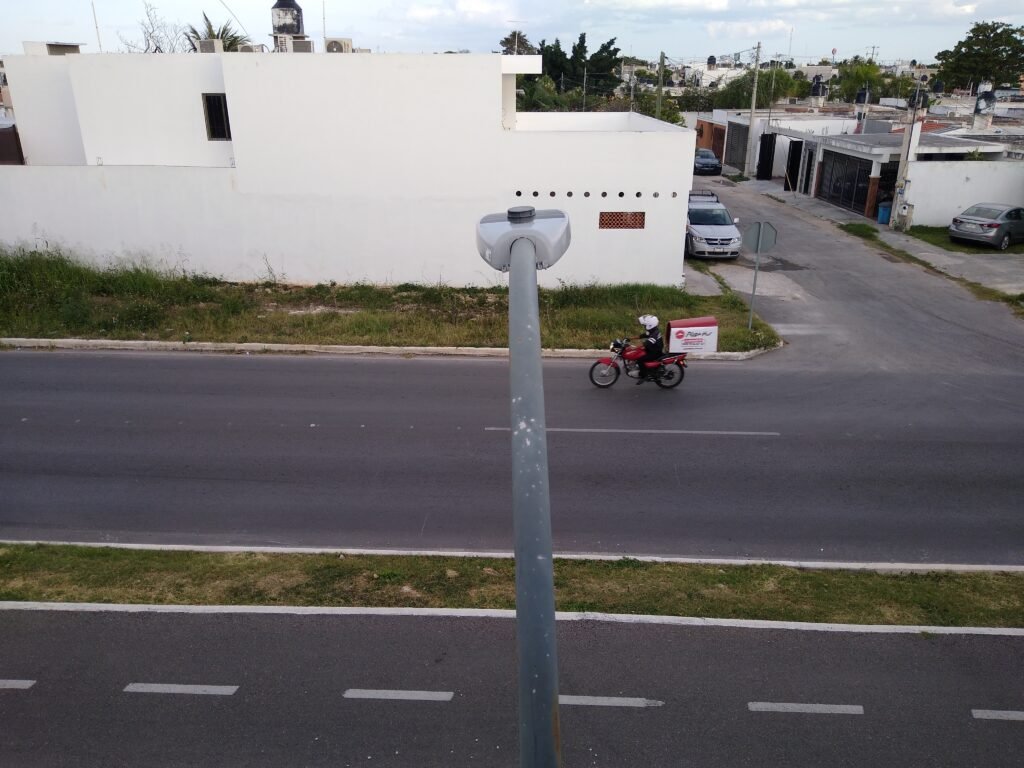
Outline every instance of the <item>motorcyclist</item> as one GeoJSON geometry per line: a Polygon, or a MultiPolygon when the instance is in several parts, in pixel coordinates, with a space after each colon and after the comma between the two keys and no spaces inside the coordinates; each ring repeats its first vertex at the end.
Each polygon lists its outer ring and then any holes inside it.
{"type": "Polygon", "coordinates": [[[649,376],[645,363],[659,360],[663,356],[664,342],[659,327],[659,321],[657,317],[648,313],[639,317],[638,321],[644,330],[644,334],[637,339],[643,343],[645,355],[637,360],[639,374],[636,384],[640,384],[647,380],[649,376]]]}

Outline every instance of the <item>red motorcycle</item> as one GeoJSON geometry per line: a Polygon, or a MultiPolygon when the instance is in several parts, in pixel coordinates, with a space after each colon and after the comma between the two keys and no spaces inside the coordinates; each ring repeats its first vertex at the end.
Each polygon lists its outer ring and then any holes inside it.
{"type": "MultiPolygon", "coordinates": [[[[602,358],[592,365],[589,376],[592,383],[599,388],[608,388],[615,384],[623,370],[628,378],[640,378],[639,360],[645,353],[644,348],[630,344],[630,339],[615,339],[610,345],[611,357],[602,358]]],[[[659,360],[644,363],[649,378],[662,388],[673,388],[681,384],[685,374],[687,353],[664,354],[659,360]]]]}

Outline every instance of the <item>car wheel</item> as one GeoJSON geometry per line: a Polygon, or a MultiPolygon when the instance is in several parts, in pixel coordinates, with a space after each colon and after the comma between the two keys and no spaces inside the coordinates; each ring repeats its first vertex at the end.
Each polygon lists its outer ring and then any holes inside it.
{"type": "Polygon", "coordinates": [[[1005,250],[1009,247],[1010,243],[1010,236],[1007,232],[1002,238],[999,242],[998,247],[1001,250],[1005,250]]]}

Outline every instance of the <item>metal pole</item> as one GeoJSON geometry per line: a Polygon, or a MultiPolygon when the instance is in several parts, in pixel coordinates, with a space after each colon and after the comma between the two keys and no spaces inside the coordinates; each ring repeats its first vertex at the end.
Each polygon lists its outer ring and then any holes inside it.
{"type": "Polygon", "coordinates": [[[660,120],[661,118],[663,87],[663,79],[665,64],[665,56],[664,52],[660,52],[659,63],[658,82],[656,100],[656,113],[655,117],[660,120]]]}
{"type": "Polygon", "coordinates": [[[755,54],[754,71],[749,122],[749,131],[747,147],[747,155],[745,159],[744,168],[740,169],[741,173],[747,177],[752,178],[756,175],[754,158],[755,152],[755,127],[754,123],[755,117],[761,46],[760,41],[757,45],[755,54]]]}
{"type": "Polygon", "coordinates": [[[757,222],[758,231],[757,240],[755,251],[755,270],[750,302],[750,309],[748,321],[748,330],[752,330],[752,321],[754,310],[754,305],[759,267],[763,227],[763,223],[757,222]]]}
{"type": "Polygon", "coordinates": [[[550,504],[535,248],[531,240],[522,237],[512,244],[509,285],[509,328],[516,588],[517,637],[519,664],[520,760],[521,768],[559,768],[561,762],[550,504]]]}

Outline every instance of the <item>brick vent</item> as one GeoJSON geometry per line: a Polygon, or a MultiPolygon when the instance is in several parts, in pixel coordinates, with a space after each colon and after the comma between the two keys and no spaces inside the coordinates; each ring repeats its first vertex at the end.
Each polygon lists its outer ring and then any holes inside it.
{"type": "Polygon", "coordinates": [[[645,212],[599,212],[599,229],[645,229],[645,212]]]}

